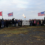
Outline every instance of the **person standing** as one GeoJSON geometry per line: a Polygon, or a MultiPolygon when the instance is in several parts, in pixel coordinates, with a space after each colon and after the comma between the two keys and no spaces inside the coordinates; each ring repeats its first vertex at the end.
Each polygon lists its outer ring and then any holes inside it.
{"type": "Polygon", "coordinates": [[[6,20],[4,20],[4,27],[6,27],[6,20]]]}
{"type": "Polygon", "coordinates": [[[6,27],[8,27],[8,20],[6,20],[6,27]]]}
{"type": "Polygon", "coordinates": [[[4,28],[4,20],[2,18],[1,22],[2,26],[0,27],[4,28]]]}
{"type": "Polygon", "coordinates": [[[34,26],[34,20],[32,20],[32,26],[34,26]]]}
{"type": "Polygon", "coordinates": [[[30,26],[29,24],[30,27],[31,25],[31,20],[29,19],[30,26]]]}
{"type": "Polygon", "coordinates": [[[20,20],[18,20],[18,26],[20,26],[20,20]]]}
{"type": "Polygon", "coordinates": [[[34,20],[34,26],[36,26],[36,20],[34,20]]]}
{"type": "Polygon", "coordinates": [[[22,20],[20,20],[20,28],[22,25],[22,20]]]}
{"type": "Polygon", "coordinates": [[[41,19],[41,27],[43,22],[41,19]]]}
{"type": "Polygon", "coordinates": [[[44,26],[44,19],[42,25],[44,26]]]}
{"type": "Polygon", "coordinates": [[[16,20],[16,27],[18,27],[18,20],[16,20]]]}
{"type": "Polygon", "coordinates": [[[39,19],[39,26],[41,26],[41,21],[39,19]]]}
{"type": "Polygon", "coordinates": [[[45,19],[44,21],[44,26],[45,24],[45,19]]]}
{"type": "Polygon", "coordinates": [[[39,20],[37,20],[37,26],[39,26],[39,20]]]}
{"type": "Polygon", "coordinates": [[[12,26],[14,26],[14,19],[12,19],[12,26]]]}
{"type": "Polygon", "coordinates": [[[14,20],[14,25],[16,28],[16,20],[14,20]]]}
{"type": "Polygon", "coordinates": [[[32,20],[29,20],[30,26],[32,26],[32,20]]]}
{"type": "Polygon", "coordinates": [[[0,30],[1,28],[1,19],[0,21],[0,30]]]}

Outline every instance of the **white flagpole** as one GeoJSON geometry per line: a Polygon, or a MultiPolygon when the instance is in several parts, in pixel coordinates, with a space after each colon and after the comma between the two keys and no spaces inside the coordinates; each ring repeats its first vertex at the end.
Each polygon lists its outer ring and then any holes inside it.
{"type": "Polygon", "coordinates": [[[14,17],[14,13],[12,11],[13,15],[13,19],[14,17]]]}
{"type": "Polygon", "coordinates": [[[45,10],[44,12],[44,21],[45,19],[45,10]]]}
{"type": "Polygon", "coordinates": [[[12,13],[13,13],[13,12],[12,11],[12,13]]]}
{"type": "Polygon", "coordinates": [[[3,18],[3,11],[2,13],[2,20],[3,18]]]}
{"type": "Polygon", "coordinates": [[[26,21],[26,16],[25,19],[26,21]]]}
{"type": "MultiPolygon", "coordinates": [[[[12,18],[13,20],[13,16],[12,14],[12,18]]],[[[13,12],[12,13],[13,15],[13,12]]]]}

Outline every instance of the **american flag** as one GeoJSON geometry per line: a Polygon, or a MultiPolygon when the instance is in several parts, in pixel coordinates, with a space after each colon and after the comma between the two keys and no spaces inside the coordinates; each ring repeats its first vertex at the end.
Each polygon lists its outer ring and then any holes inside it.
{"type": "Polygon", "coordinates": [[[13,16],[13,11],[12,13],[8,13],[8,16],[13,16]]]}
{"type": "Polygon", "coordinates": [[[38,13],[38,16],[44,16],[45,14],[45,12],[42,12],[38,13]]]}

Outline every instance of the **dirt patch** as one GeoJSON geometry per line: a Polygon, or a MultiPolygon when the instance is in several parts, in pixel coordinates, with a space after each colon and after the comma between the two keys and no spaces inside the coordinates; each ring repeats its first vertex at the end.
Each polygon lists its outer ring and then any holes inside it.
{"type": "Polygon", "coordinates": [[[8,34],[0,34],[0,45],[45,45],[45,30],[44,30],[45,28],[41,27],[40,28],[33,28],[33,27],[32,28],[28,28],[28,27],[21,27],[16,30],[16,28],[15,27],[11,28],[11,29],[9,28],[9,31],[8,28],[6,28],[4,30],[0,30],[0,33],[2,33],[2,32],[7,33],[8,32],[8,34]],[[16,33],[18,31],[19,34],[10,34],[13,33],[13,32],[16,33]],[[25,33],[24,31],[29,31],[28,33],[25,33]],[[20,32],[21,30],[22,32],[20,32]],[[11,30],[11,29],[13,29],[11,30]],[[11,31],[11,33],[10,32],[11,31]],[[18,30],[19,29],[19,30],[18,30]],[[8,30],[8,31],[7,31],[8,30]],[[15,30],[15,31],[14,31],[15,30]],[[20,33],[19,32],[20,32],[20,33]],[[23,33],[22,33],[23,32],[23,33]]]}

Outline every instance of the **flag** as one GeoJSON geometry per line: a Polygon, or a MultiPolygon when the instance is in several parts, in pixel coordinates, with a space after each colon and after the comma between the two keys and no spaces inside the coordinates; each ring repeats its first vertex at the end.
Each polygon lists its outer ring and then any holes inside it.
{"type": "Polygon", "coordinates": [[[2,16],[2,12],[0,12],[0,16],[2,16]]]}
{"type": "Polygon", "coordinates": [[[8,13],[8,16],[13,16],[13,13],[8,13]]]}
{"type": "Polygon", "coordinates": [[[25,18],[27,17],[23,14],[22,16],[25,18]]]}
{"type": "Polygon", "coordinates": [[[45,14],[45,12],[42,12],[38,13],[38,16],[44,16],[45,14]]]}

